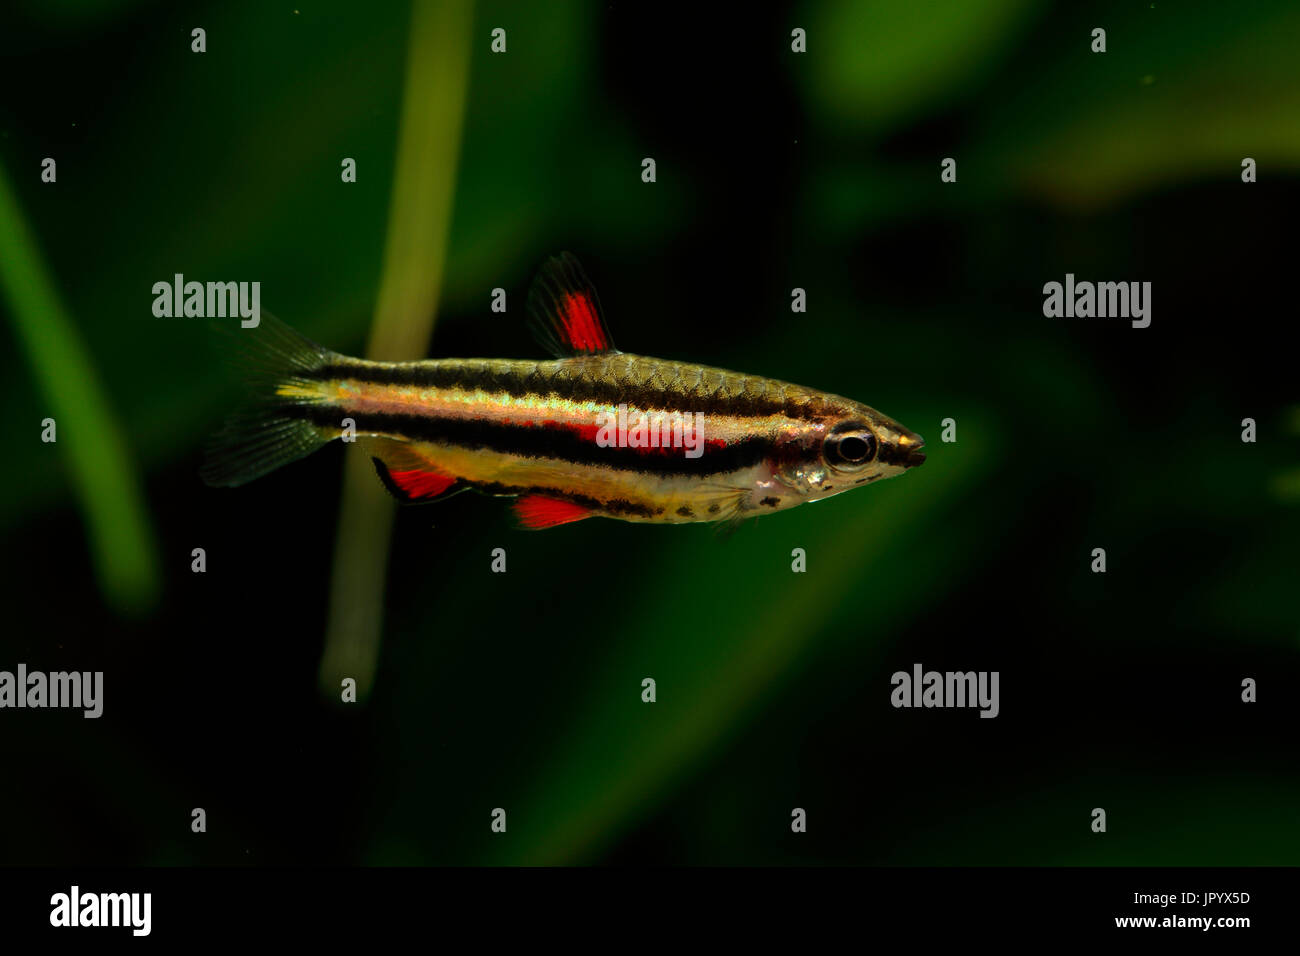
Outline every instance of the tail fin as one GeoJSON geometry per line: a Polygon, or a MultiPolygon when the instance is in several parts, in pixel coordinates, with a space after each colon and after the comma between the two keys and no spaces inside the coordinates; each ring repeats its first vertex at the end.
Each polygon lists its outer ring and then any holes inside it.
{"type": "Polygon", "coordinates": [[[231,487],[241,485],[311,453],[338,435],[338,429],[326,430],[300,417],[301,407],[324,401],[318,381],[303,374],[321,368],[339,356],[306,338],[263,310],[259,325],[251,329],[219,327],[234,340],[234,350],[252,394],[249,404],[229,418],[208,445],[200,476],[208,485],[231,487]]]}

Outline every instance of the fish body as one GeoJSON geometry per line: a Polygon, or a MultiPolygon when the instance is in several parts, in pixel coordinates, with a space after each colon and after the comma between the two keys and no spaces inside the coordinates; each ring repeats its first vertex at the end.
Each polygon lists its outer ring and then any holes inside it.
{"type": "Polygon", "coordinates": [[[529,310],[540,339],[559,357],[553,360],[465,359],[389,362],[354,359],[323,349],[273,320],[243,334],[263,334],[262,351],[272,357],[264,405],[229,423],[210,456],[203,475],[213,485],[239,485],[338,437],[353,438],[370,454],[387,489],[404,502],[437,500],[465,488],[517,497],[516,512],[525,527],[547,527],[594,516],[658,523],[729,521],[782,510],[902,473],[924,460],[922,438],[873,409],[852,400],[781,381],[688,363],[622,353],[613,347],[594,291],[571,255],[548,261],[529,296],[529,310]]]}

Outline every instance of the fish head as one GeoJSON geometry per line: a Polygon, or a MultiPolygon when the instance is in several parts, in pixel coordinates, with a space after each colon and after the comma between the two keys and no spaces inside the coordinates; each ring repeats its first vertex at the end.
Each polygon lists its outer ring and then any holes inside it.
{"type": "Polygon", "coordinates": [[[787,435],[771,468],[772,485],[780,487],[781,506],[786,507],[797,503],[820,500],[866,484],[901,474],[925,461],[923,438],[892,419],[865,405],[842,400],[831,413],[787,435]]]}

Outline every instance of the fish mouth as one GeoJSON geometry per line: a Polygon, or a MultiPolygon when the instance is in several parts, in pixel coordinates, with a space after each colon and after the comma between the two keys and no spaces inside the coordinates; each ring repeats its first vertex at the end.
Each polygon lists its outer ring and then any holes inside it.
{"type": "Polygon", "coordinates": [[[902,437],[898,444],[898,463],[907,468],[918,466],[926,460],[926,455],[921,451],[925,446],[925,440],[918,435],[910,435],[902,437]]]}
{"type": "Polygon", "coordinates": [[[878,460],[882,464],[906,469],[919,465],[926,460],[926,456],[921,450],[924,446],[924,440],[919,437],[904,436],[890,444],[882,445],[878,460]]]}

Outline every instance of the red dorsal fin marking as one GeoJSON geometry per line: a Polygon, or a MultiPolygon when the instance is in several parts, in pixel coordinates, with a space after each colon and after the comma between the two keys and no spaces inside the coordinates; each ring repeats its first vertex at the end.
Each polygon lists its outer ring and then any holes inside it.
{"type": "Polygon", "coordinates": [[[586,353],[596,353],[608,351],[610,346],[594,306],[585,293],[566,293],[561,314],[567,342],[574,351],[586,353]]]}
{"type": "Polygon", "coordinates": [[[552,354],[559,358],[617,352],[604,320],[597,293],[574,256],[566,252],[547,260],[537,274],[529,293],[527,305],[531,324],[538,341],[552,354]]]}
{"type": "Polygon", "coordinates": [[[516,514],[523,527],[533,529],[548,528],[585,519],[594,515],[590,509],[567,501],[545,497],[540,495],[528,495],[517,500],[514,505],[516,514]]]}

